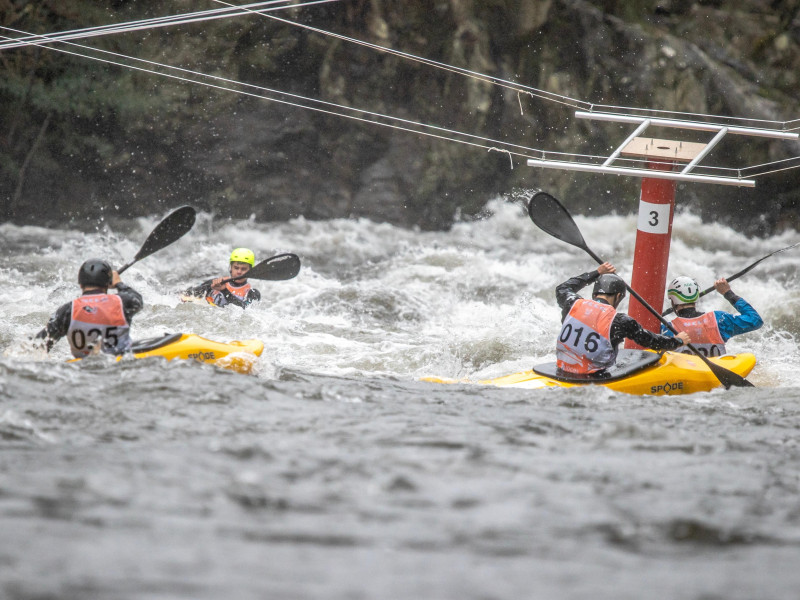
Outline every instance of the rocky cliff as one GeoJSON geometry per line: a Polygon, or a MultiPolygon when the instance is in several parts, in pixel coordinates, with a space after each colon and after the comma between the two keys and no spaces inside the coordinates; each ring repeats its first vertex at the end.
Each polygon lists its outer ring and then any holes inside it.
{"type": "MultiPolygon", "coordinates": [[[[687,1],[588,0],[353,0],[292,9],[274,15],[304,24],[304,28],[256,15],[98,37],[55,46],[83,57],[34,46],[0,51],[0,220],[51,224],[70,219],[79,225],[108,214],[124,216],[154,213],[185,202],[224,216],[270,220],[353,216],[430,229],[449,227],[454,218],[478,215],[489,197],[537,187],[556,193],[575,211],[635,210],[640,181],[635,179],[536,169],[505,153],[412,132],[398,118],[528,147],[573,153],[609,153],[626,137],[632,128],[574,118],[575,107],[519,93],[504,86],[352,42],[351,38],[566,97],[602,104],[775,120],[800,119],[800,1],[792,0],[687,1]],[[362,109],[358,120],[333,115],[341,106],[362,109]],[[179,66],[185,71],[170,71],[159,65],[179,66]]],[[[679,184],[678,202],[757,235],[800,224],[800,168],[767,175],[754,190],[699,184],[679,184]]],[[[0,25],[20,31],[45,33],[160,16],[149,3],[133,0],[24,3],[0,0],[0,25]]],[[[800,155],[800,145],[738,137],[716,148],[709,161],[728,166],[760,164],[800,155]]],[[[197,11],[197,2],[171,3],[172,12],[197,11]]]]}

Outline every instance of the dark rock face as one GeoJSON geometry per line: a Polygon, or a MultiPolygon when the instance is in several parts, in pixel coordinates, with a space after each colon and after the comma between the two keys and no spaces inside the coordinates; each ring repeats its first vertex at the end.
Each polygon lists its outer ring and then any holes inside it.
{"type": "MultiPolygon", "coordinates": [[[[538,186],[562,197],[575,212],[634,211],[640,182],[634,179],[527,168],[524,157],[486,150],[497,140],[528,148],[571,153],[607,155],[628,136],[633,127],[576,119],[573,98],[601,104],[774,120],[797,118],[800,66],[800,1],[765,1],[511,0],[388,1],[358,0],[272,14],[406,53],[400,56],[258,15],[93,39],[83,44],[215,76],[211,87],[36,48],[1,50],[0,100],[0,220],[30,223],[82,222],[106,214],[141,215],[186,203],[229,217],[281,220],[303,215],[308,218],[359,217],[428,229],[448,228],[455,215],[478,215],[488,197],[538,186]],[[488,82],[479,73],[564,96],[558,103],[488,82]],[[471,71],[473,78],[424,63],[428,60],[471,71]],[[421,136],[415,123],[436,125],[421,136]]],[[[779,171],[761,179],[756,190],[681,183],[677,201],[755,235],[797,225],[800,212],[800,169],[779,171]]],[[[156,16],[147,3],[120,0],[101,10],[92,3],[75,3],[75,8],[0,8],[0,25],[43,33],[156,16]]],[[[800,156],[800,144],[729,136],[706,161],[731,168],[800,156]]],[[[138,62],[140,67],[196,81],[198,76],[138,62]]],[[[660,129],[651,134],[672,139],[687,133],[660,129]]],[[[712,135],[688,133],[687,141],[708,141],[712,135]]],[[[71,48],[81,54],[98,56],[95,51],[71,48]]]]}

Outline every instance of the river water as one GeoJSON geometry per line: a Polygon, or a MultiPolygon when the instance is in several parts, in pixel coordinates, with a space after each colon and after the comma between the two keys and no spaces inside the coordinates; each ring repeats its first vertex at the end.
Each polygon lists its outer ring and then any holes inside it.
{"type": "MultiPolygon", "coordinates": [[[[564,279],[594,267],[589,256],[536,230],[519,205],[494,199],[484,220],[460,223],[448,232],[419,232],[358,220],[269,224],[233,222],[204,214],[184,239],[129,268],[122,279],[142,292],[147,306],[134,320],[134,339],[184,330],[222,341],[257,337],[267,346],[251,377],[189,362],[88,360],[70,365],[64,339],[45,357],[28,342],[56,307],[76,296],[76,268],[89,256],[107,257],[117,266],[129,261],[163,214],[131,222],[104,223],[94,232],[0,225],[0,422],[0,597],[10,599],[515,599],[796,599],[800,589],[800,391],[797,349],[800,251],[774,256],[731,285],[764,315],[763,329],[730,341],[729,351],[754,351],[760,362],[748,378],[759,387],[672,397],[636,397],[597,388],[526,390],[420,382],[423,376],[478,379],[508,374],[552,358],[559,319],[553,288],[564,279]],[[233,246],[250,246],[259,260],[283,252],[296,252],[304,264],[297,279],[257,283],[264,300],[246,311],[180,303],[176,291],[223,271],[233,246]]],[[[797,232],[753,240],[687,213],[676,215],[669,275],[692,274],[704,289],[718,276],[731,275],[767,253],[798,241],[797,232]]],[[[630,277],[636,216],[575,217],[588,245],[630,277]]],[[[726,303],[713,293],[701,307],[726,309],[726,303]]]]}

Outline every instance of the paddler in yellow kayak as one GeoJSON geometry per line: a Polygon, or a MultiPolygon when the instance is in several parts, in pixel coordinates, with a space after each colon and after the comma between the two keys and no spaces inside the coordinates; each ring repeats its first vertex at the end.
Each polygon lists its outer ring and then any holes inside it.
{"type": "Polygon", "coordinates": [[[601,378],[604,371],[616,364],[617,346],[627,337],[643,347],[658,350],[674,350],[690,340],[684,331],[673,337],[653,333],[645,329],[634,319],[626,314],[617,312],[616,308],[624,299],[627,290],[624,281],[616,274],[616,268],[606,261],[595,270],[572,278],[556,287],[557,301],[562,310],[562,328],[558,338],[556,355],[558,369],[566,373],[581,375],[596,375],[601,378]],[[594,281],[592,300],[582,298],[576,292],[594,281]]]}
{"type": "Polygon", "coordinates": [[[80,297],[59,307],[46,326],[36,335],[36,339],[43,339],[48,352],[59,338],[66,336],[73,356],[81,359],[99,350],[105,353],[119,355],[131,349],[130,328],[132,317],[143,308],[142,296],[137,291],[121,282],[119,274],[106,261],[99,259],[89,259],[81,265],[77,279],[83,293],[80,297]],[[117,294],[108,294],[108,288],[116,289],[117,294]]]}
{"type": "MultiPolygon", "coordinates": [[[[681,276],[674,279],[668,286],[668,296],[676,316],[670,323],[678,331],[688,333],[692,344],[705,356],[720,356],[728,353],[725,344],[731,337],[759,329],[763,324],[763,319],[755,309],[745,300],[732,291],[730,285],[724,277],[714,282],[714,289],[720,294],[738,311],[739,315],[733,315],[724,311],[699,312],[696,308],[696,303],[701,295],[697,281],[690,277],[681,276]]],[[[666,327],[662,325],[662,334],[673,335],[666,327]]]]}
{"type": "Polygon", "coordinates": [[[230,278],[221,277],[205,281],[199,285],[188,289],[182,293],[186,296],[204,298],[211,304],[222,307],[229,305],[234,305],[245,308],[253,302],[261,299],[261,293],[248,283],[246,274],[255,264],[255,257],[253,252],[246,248],[237,248],[232,251],[229,260],[229,266],[230,278]]]}

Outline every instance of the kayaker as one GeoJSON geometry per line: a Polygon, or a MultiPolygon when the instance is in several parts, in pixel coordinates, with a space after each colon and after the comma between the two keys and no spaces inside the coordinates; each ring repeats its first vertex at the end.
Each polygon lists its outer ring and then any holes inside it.
{"type": "Polygon", "coordinates": [[[119,274],[106,261],[99,259],[89,259],[80,266],[77,279],[83,293],[80,297],[59,307],[44,328],[36,335],[36,339],[43,339],[48,353],[56,341],[66,335],[73,356],[77,358],[85,357],[97,350],[110,354],[119,355],[131,349],[131,339],[129,333],[132,317],[143,308],[142,296],[137,291],[121,282],[119,274]],[[108,288],[116,289],[117,294],[108,294],[108,288]],[[102,345],[98,350],[97,345],[102,339],[102,345]]]}
{"type": "Polygon", "coordinates": [[[625,297],[627,289],[622,279],[616,275],[616,268],[606,261],[595,270],[572,278],[556,287],[557,301],[562,310],[562,327],[557,343],[557,365],[560,370],[571,374],[603,376],[604,371],[615,364],[617,355],[617,346],[627,337],[643,347],[658,350],[674,350],[690,340],[688,334],[680,333],[676,338],[653,333],[645,329],[635,320],[626,314],[617,312],[616,308],[625,297]],[[592,300],[582,298],[576,292],[594,281],[592,300]]]}
{"type": "Polygon", "coordinates": [[[246,248],[237,248],[232,251],[229,260],[229,267],[230,277],[237,278],[233,281],[224,282],[224,276],[205,281],[199,285],[184,291],[185,295],[204,298],[210,303],[219,306],[226,306],[230,304],[245,308],[253,302],[261,299],[261,293],[249,284],[245,275],[255,265],[255,257],[253,252],[246,248]]]}
{"type": "MultiPolygon", "coordinates": [[[[714,281],[714,288],[739,312],[737,316],[724,311],[701,312],[696,309],[696,303],[699,298],[699,286],[696,280],[687,276],[681,276],[674,279],[668,286],[668,296],[676,316],[670,323],[678,332],[685,332],[689,335],[691,343],[706,356],[719,356],[727,353],[725,344],[731,337],[759,329],[763,324],[763,320],[757,311],[745,300],[734,293],[725,277],[714,281]]],[[[671,332],[662,326],[662,333],[671,336],[671,332]]]]}

